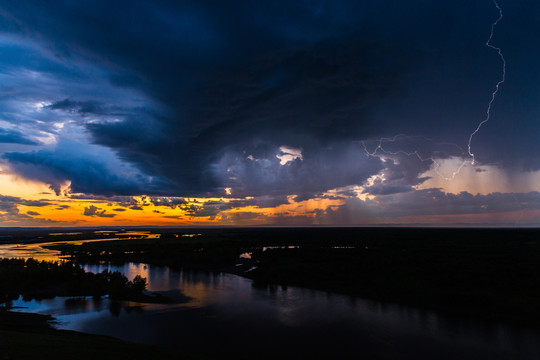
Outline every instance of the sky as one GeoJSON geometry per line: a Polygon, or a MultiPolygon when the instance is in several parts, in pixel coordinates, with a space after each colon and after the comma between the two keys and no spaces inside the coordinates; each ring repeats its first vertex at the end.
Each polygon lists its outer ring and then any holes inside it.
{"type": "Polygon", "coordinates": [[[421,0],[168,1],[164,0],[116,2],[103,0],[23,1],[0,0],[0,226],[260,225],[401,226],[540,226],[540,217],[540,3],[536,0],[501,0],[455,1],[421,0]]]}

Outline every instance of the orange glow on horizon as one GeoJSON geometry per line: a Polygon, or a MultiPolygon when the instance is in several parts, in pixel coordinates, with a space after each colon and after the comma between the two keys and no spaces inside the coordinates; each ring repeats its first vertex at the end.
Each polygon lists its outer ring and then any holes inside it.
{"type": "MultiPolygon", "coordinates": [[[[309,225],[313,224],[324,225],[327,220],[316,215],[335,211],[346,202],[346,197],[340,194],[345,190],[356,195],[360,201],[376,201],[375,197],[363,194],[363,188],[358,186],[330,190],[322,197],[295,202],[295,195],[288,195],[288,202],[274,207],[261,207],[254,205],[227,208],[227,203],[240,200],[251,200],[252,198],[239,199],[219,198],[185,198],[185,203],[170,206],[166,203],[153,203],[151,198],[145,195],[128,197],[125,203],[106,200],[84,199],[84,194],[76,194],[80,199],[63,194],[58,196],[42,183],[23,180],[4,172],[0,176],[1,195],[21,198],[21,204],[17,203],[15,212],[0,211],[0,217],[4,226],[42,226],[46,227],[63,226],[180,226],[201,225],[268,225],[277,224],[309,225]]],[[[540,210],[525,210],[509,212],[466,214],[450,214],[416,215],[396,217],[358,217],[358,225],[399,225],[422,224],[432,225],[459,224],[531,224],[540,222],[540,210]]]]}

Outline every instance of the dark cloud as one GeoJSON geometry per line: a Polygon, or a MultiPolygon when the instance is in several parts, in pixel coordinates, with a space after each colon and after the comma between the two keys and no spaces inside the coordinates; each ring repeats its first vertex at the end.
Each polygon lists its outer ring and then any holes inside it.
{"type": "Polygon", "coordinates": [[[84,216],[88,216],[93,217],[93,216],[111,218],[116,216],[118,214],[108,214],[107,215],[106,210],[102,210],[94,205],[90,205],[89,207],[85,207],[83,213],[84,216]]]}
{"type": "MultiPolygon", "coordinates": [[[[30,123],[35,132],[44,131],[56,137],[74,137],[81,143],[92,142],[96,148],[86,149],[59,145],[33,151],[12,151],[2,155],[14,172],[30,179],[48,182],[56,192],[70,181],[71,192],[104,196],[148,194],[155,206],[186,207],[195,215],[214,216],[228,205],[205,203],[199,211],[181,200],[185,196],[224,196],[224,188],[230,188],[231,197],[271,198],[285,204],[284,195],[297,195],[297,201],[316,197],[331,189],[363,184],[375,173],[385,176],[367,187],[365,193],[380,196],[409,194],[426,179],[421,176],[433,163],[419,158],[463,156],[469,134],[485,116],[487,102],[501,71],[500,58],[484,44],[498,12],[491,2],[439,2],[321,1],[317,2],[263,1],[199,1],[134,1],[127,6],[106,1],[45,3],[31,0],[23,2],[6,2],[0,5],[0,31],[15,39],[25,38],[24,46],[1,53],[0,62],[11,71],[15,68],[45,75],[29,82],[39,89],[0,113],[14,123],[30,123]],[[379,138],[403,133],[423,135],[385,142],[384,148],[394,154],[382,158],[366,156],[361,140],[374,149],[379,138]],[[49,104],[30,120],[12,116],[47,92],[49,104]],[[280,165],[281,146],[302,150],[302,157],[280,165]],[[64,134],[53,126],[60,119],[77,123],[78,132],[64,134]],[[97,148],[108,149],[106,155],[90,156],[97,148]],[[120,163],[131,169],[120,171],[120,163]]],[[[536,19],[540,6],[533,0],[501,4],[506,12],[493,40],[508,56],[508,78],[494,104],[492,118],[474,140],[473,149],[480,162],[528,170],[540,169],[540,143],[538,137],[539,52],[535,43],[540,30],[536,19]]],[[[26,138],[0,132],[0,136],[22,145],[26,138]]],[[[21,76],[10,80],[8,92],[20,88],[21,76]]],[[[126,207],[143,208],[141,204],[121,203],[126,207]]]]}
{"type": "Polygon", "coordinates": [[[261,218],[261,214],[256,213],[247,211],[248,212],[237,212],[227,213],[223,215],[222,220],[223,222],[228,223],[236,224],[240,224],[244,222],[252,221],[261,218]]]}
{"type": "Polygon", "coordinates": [[[74,112],[78,113],[82,115],[89,114],[103,115],[108,114],[102,108],[100,104],[95,101],[75,101],[71,99],[63,99],[65,100],[58,101],[46,106],[47,109],[56,110],[62,110],[70,112],[74,112]]]}
{"type": "Polygon", "coordinates": [[[453,220],[456,222],[463,221],[467,222],[469,215],[474,223],[475,215],[491,215],[491,224],[507,225],[512,224],[512,220],[506,219],[499,214],[506,212],[525,212],[531,210],[540,210],[540,193],[536,192],[524,193],[494,193],[483,195],[479,194],[473,195],[467,192],[462,192],[458,194],[445,193],[439,189],[427,189],[398,194],[379,196],[374,200],[361,200],[357,198],[348,198],[342,206],[319,210],[315,222],[335,224],[368,224],[383,221],[391,223],[400,219],[415,216],[424,216],[427,220],[430,216],[463,215],[458,219],[453,220]]]}
{"type": "Polygon", "coordinates": [[[77,200],[93,200],[103,202],[113,202],[120,203],[129,204],[132,198],[131,196],[121,196],[117,195],[113,196],[97,195],[91,194],[73,193],[68,194],[70,199],[77,200]]]}
{"type": "Polygon", "coordinates": [[[2,155],[4,159],[8,160],[12,170],[26,178],[47,183],[59,196],[61,187],[69,181],[71,182],[71,191],[77,193],[109,195],[125,195],[141,193],[144,186],[148,185],[148,189],[152,188],[148,183],[148,178],[135,173],[127,174],[117,173],[122,168],[113,168],[101,159],[99,153],[87,154],[81,153],[81,149],[75,144],[68,143],[53,150],[42,150],[22,153],[18,152],[9,152],[2,155]]]}
{"type": "Polygon", "coordinates": [[[182,206],[182,210],[184,210],[188,216],[195,217],[207,217],[213,220],[217,214],[218,215],[222,210],[226,210],[230,208],[225,202],[217,201],[206,202],[202,206],[193,205],[186,205],[182,206]]]}
{"type": "Polygon", "coordinates": [[[12,130],[4,129],[0,128],[0,143],[9,143],[27,145],[35,145],[39,144],[35,141],[29,139],[19,132],[12,130]]]}
{"type": "Polygon", "coordinates": [[[221,215],[223,221],[228,222],[232,221],[233,219],[242,220],[254,219],[255,215],[247,215],[248,211],[240,212],[227,213],[228,210],[251,206],[259,208],[272,208],[280,205],[290,203],[286,196],[278,196],[274,197],[270,196],[262,196],[245,199],[237,199],[229,200],[223,199],[212,201],[207,201],[199,203],[187,203],[178,207],[187,213],[185,214],[192,217],[207,217],[210,219],[214,219],[217,215],[221,215]],[[241,214],[237,216],[234,214],[241,214]]]}
{"type": "Polygon", "coordinates": [[[16,205],[22,205],[32,207],[42,207],[47,206],[52,204],[48,201],[44,200],[29,200],[20,198],[14,196],[0,195],[0,211],[12,212],[16,211],[16,205]]]}
{"type": "Polygon", "coordinates": [[[289,203],[288,197],[284,195],[279,196],[262,196],[254,197],[243,199],[234,199],[227,202],[227,203],[231,208],[235,208],[251,206],[262,208],[272,208],[280,205],[289,203]]]}
{"type": "Polygon", "coordinates": [[[368,193],[372,195],[385,195],[413,191],[414,189],[409,185],[393,185],[379,184],[375,184],[377,185],[370,186],[366,188],[365,193],[368,193]]]}
{"type": "Polygon", "coordinates": [[[224,186],[232,188],[232,195],[241,197],[250,196],[262,196],[266,195],[279,196],[286,194],[303,194],[304,198],[312,197],[330,189],[356,184],[362,184],[367,178],[383,169],[381,161],[377,158],[367,156],[362,146],[358,144],[337,143],[330,147],[323,147],[315,146],[302,149],[303,160],[297,159],[282,165],[276,156],[280,152],[275,150],[266,152],[256,151],[252,161],[250,148],[246,153],[239,153],[227,152],[215,166],[216,173],[222,174],[224,186]]]}
{"type": "Polygon", "coordinates": [[[150,201],[152,202],[154,206],[164,206],[169,207],[174,210],[178,206],[186,204],[187,202],[184,198],[164,197],[152,197],[150,201]]]}
{"type": "MultiPolygon", "coordinates": [[[[4,8],[16,21],[14,28],[40,35],[58,55],[73,58],[81,55],[106,66],[114,82],[142,89],[157,101],[167,105],[169,112],[165,117],[149,112],[125,116],[114,122],[93,122],[85,124],[95,143],[112,148],[122,160],[130,162],[145,173],[164,180],[170,194],[181,193],[199,195],[221,193],[227,171],[218,165],[226,151],[240,152],[252,147],[246,141],[262,139],[276,152],[281,145],[303,147],[306,157],[315,161],[320,151],[308,147],[316,143],[326,147],[348,139],[366,138],[379,126],[369,119],[370,111],[381,99],[396,95],[397,83],[412,60],[402,45],[377,43],[363,32],[371,25],[359,21],[353,13],[363,8],[343,2],[337,5],[326,3],[322,14],[314,14],[311,6],[282,4],[278,8],[273,4],[251,5],[237,2],[225,5],[219,3],[194,5],[159,2],[153,5],[135,2],[127,13],[121,8],[98,2],[89,7],[83,4],[45,7],[38,3],[23,9],[12,3],[4,8]],[[290,8],[297,16],[283,16],[285,8],[290,8]],[[32,11],[42,15],[29,23],[32,11]],[[114,29],[116,40],[111,41],[110,30],[114,29]],[[75,25],[65,19],[78,19],[75,25]],[[108,25],[96,27],[96,21],[108,25]],[[49,27],[51,21],[58,25],[49,27]]],[[[48,109],[95,115],[112,115],[111,110],[93,100],[64,98],[49,105],[48,109]]],[[[269,183],[260,178],[245,178],[238,192],[254,191],[258,196],[269,183]],[[245,183],[254,184],[247,189],[245,183]]],[[[91,189],[74,174],[68,174],[75,192],[108,193],[98,183],[91,189]]],[[[317,188],[325,190],[352,181],[335,176],[335,181],[327,181],[317,188]]],[[[297,191],[283,183],[268,188],[268,193],[297,191]]],[[[304,179],[291,172],[286,176],[291,183],[301,183],[304,179]]],[[[10,155],[9,162],[21,163],[21,156],[10,155]]],[[[112,180],[109,193],[119,192],[112,180]]],[[[151,188],[146,193],[154,193],[158,188],[151,188]]],[[[372,22],[364,14],[362,20],[372,22]]],[[[305,164],[302,172],[310,171],[305,164]]]]}
{"type": "Polygon", "coordinates": [[[373,184],[366,186],[363,192],[375,195],[385,195],[413,191],[413,186],[418,185],[428,179],[428,177],[422,177],[419,175],[428,170],[432,164],[431,161],[423,161],[414,156],[409,156],[400,154],[396,156],[391,154],[392,158],[387,158],[384,162],[384,170],[379,174],[380,176],[373,181],[373,184]]]}
{"type": "Polygon", "coordinates": [[[0,195],[0,221],[7,221],[25,224],[26,222],[31,220],[31,224],[48,224],[58,222],[50,219],[34,218],[33,216],[41,215],[39,213],[31,210],[26,213],[21,213],[17,207],[21,205],[31,207],[45,207],[43,206],[53,205],[47,201],[41,200],[28,200],[13,196],[0,195]]]}

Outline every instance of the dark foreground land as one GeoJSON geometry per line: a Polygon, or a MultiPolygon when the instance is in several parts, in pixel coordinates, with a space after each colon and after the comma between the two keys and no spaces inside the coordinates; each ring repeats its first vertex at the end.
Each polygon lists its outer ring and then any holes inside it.
{"type": "Polygon", "coordinates": [[[120,263],[128,261],[215,271],[225,271],[252,278],[257,286],[276,284],[294,285],[422,307],[460,315],[523,323],[535,327],[540,326],[540,231],[536,229],[466,229],[356,228],[257,228],[253,229],[204,229],[193,231],[159,230],[161,238],[116,241],[54,246],[80,262],[104,262],[120,263]],[[242,253],[250,253],[251,259],[239,260],[244,266],[236,266],[242,253]],[[194,233],[201,235],[192,237],[182,236],[194,233]]]}
{"type": "Polygon", "coordinates": [[[152,346],[130,343],[106,336],[90,335],[72,331],[58,330],[51,327],[50,323],[52,319],[48,316],[28,313],[16,313],[0,308],[0,360],[17,359],[52,359],[63,360],[82,359],[86,360],[105,359],[117,360],[122,359],[200,359],[186,354],[180,354],[167,350],[152,346]]]}
{"type": "MultiPolygon", "coordinates": [[[[62,251],[73,263],[113,263],[136,262],[214,272],[229,272],[253,279],[255,286],[293,285],[432,309],[451,315],[516,323],[540,329],[540,229],[483,229],[333,228],[167,229],[146,229],[160,237],[154,238],[139,237],[115,241],[92,242],[80,245],[66,244],[43,245],[62,251]]],[[[0,317],[0,359],[44,358],[105,358],[104,353],[113,358],[186,358],[190,357],[100,336],[87,335],[51,329],[47,324],[48,319],[38,315],[12,313],[1,310],[0,317]]],[[[28,235],[22,229],[16,236],[25,238],[25,242],[42,242],[76,239],[102,237],[88,230],[76,235],[50,235],[34,230],[28,235]]],[[[26,284],[17,292],[31,296],[44,286],[33,282],[37,277],[29,276],[26,282],[13,282],[8,275],[1,285],[7,290],[7,284],[26,284]]],[[[82,291],[74,287],[50,286],[48,295],[66,295],[64,291],[82,291]]],[[[103,281],[96,278],[84,287],[85,291],[103,281]]],[[[55,276],[45,276],[42,280],[50,283],[55,276]]],[[[133,284],[125,283],[127,289],[133,288],[133,284]]],[[[64,285],[72,284],[68,277],[64,285]]]]}
{"type": "MultiPolygon", "coordinates": [[[[5,305],[0,307],[0,360],[9,359],[182,359],[193,359],[191,355],[181,354],[151,346],[128,343],[110,337],[84,334],[72,331],[56,330],[51,323],[53,319],[49,316],[27,313],[10,312],[10,301],[16,299],[21,295],[26,299],[39,299],[57,296],[92,296],[97,299],[106,296],[114,300],[126,300],[142,302],[166,302],[170,299],[157,295],[149,295],[142,292],[146,286],[146,279],[138,277],[131,282],[119,272],[106,272],[95,274],[86,272],[79,266],[70,262],[61,263],[18,259],[0,259],[0,303],[5,305]]],[[[119,302],[114,304],[121,306],[119,302]]]]}

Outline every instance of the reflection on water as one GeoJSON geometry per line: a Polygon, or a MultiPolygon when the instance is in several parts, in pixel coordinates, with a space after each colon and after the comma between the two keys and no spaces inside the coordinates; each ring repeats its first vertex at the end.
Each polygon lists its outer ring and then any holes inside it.
{"type": "MultiPolygon", "coordinates": [[[[33,258],[37,260],[52,261],[62,261],[60,251],[46,248],[49,246],[64,244],[80,245],[85,243],[106,241],[119,240],[127,240],[130,238],[118,238],[113,238],[94,239],[82,240],[60,241],[41,243],[1,244],[0,247],[0,258],[33,258]]],[[[160,234],[149,234],[149,238],[155,238],[160,234]]]]}
{"type": "Polygon", "coordinates": [[[251,280],[232,275],[185,271],[174,271],[166,267],[129,263],[120,267],[93,265],[84,267],[89,271],[98,272],[106,269],[122,271],[130,280],[140,274],[148,279],[149,290],[163,292],[177,300],[175,304],[159,304],[115,303],[107,299],[95,300],[88,298],[69,299],[61,298],[26,302],[19,298],[13,305],[28,308],[23,310],[51,314],[58,319],[60,328],[109,335],[132,341],[162,345],[219,356],[225,353],[235,354],[235,358],[274,358],[278,357],[327,358],[440,359],[535,359],[540,358],[540,351],[537,346],[540,336],[537,331],[497,324],[487,324],[476,321],[449,319],[428,311],[323,292],[293,287],[277,286],[255,287],[251,280]]]}
{"type": "MultiPolygon", "coordinates": [[[[33,258],[37,260],[52,261],[57,261],[62,260],[60,256],[60,251],[49,249],[43,246],[63,244],[67,243],[79,245],[85,242],[96,241],[103,241],[106,239],[100,239],[96,240],[88,240],[51,242],[45,243],[19,244],[6,244],[0,245],[0,258],[33,258]]],[[[106,240],[112,240],[111,238],[106,240]]]]}
{"type": "Polygon", "coordinates": [[[242,253],[239,257],[239,258],[244,259],[251,259],[253,253],[251,252],[244,252],[246,253],[242,253]]]}
{"type": "Polygon", "coordinates": [[[176,290],[182,290],[177,295],[181,294],[182,299],[189,299],[189,301],[182,302],[181,306],[198,307],[203,307],[218,302],[236,301],[245,298],[245,294],[251,291],[251,280],[228,274],[207,274],[203,272],[185,271],[173,271],[167,267],[162,267],[145,264],[127,263],[122,266],[100,265],[84,265],[83,268],[87,271],[98,273],[106,270],[122,272],[131,281],[138,275],[146,278],[148,282],[147,290],[165,293],[170,296],[175,297],[173,291],[176,290]]]}
{"type": "MultiPolygon", "coordinates": [[[[55,261],[59,260],[60,251],[52,250],[41,247],[42,244],[4,244],[0,246],[0,258],[35,258],[36,260],[55,261]]],[[[53,244],[52,242],[47,244],[53,244]]]]}
{"type": "Polygon", "coordinates": [[[159,238],[162,235],[158,233],[152,233],[149,231],[126,231],[122,232],[118,232],[114,234],[117,236],[121,236],[140,237],[151,239],[159,238]]]}
{"type": "MultiPolygon", "coordinates": [[[[40,243],[0,244],[0,258],[28,258],[32,257],[37,260],[54,261],[61,261],[60,252],[56,250],[46,249],[47,246],[66,244],[80,245],[84,243],[105,241],[118,240],[127,240],[135,238],[139,238],[152,239],[159,238],[161,234],[152,233],[149,231],[125,231],[119,232],[103,231],[94,231],[94,233],[105,235],[112,235],[118,237],[95,239],[71,240],[40,243]]],[[[79,232],[67,232],[65,233],[49,233],[50,236],[63,235],[79,235],[83,233],[79,232]]],[[[201,234],[185,234],[182,236],[196,236],[201,234]]]]}

